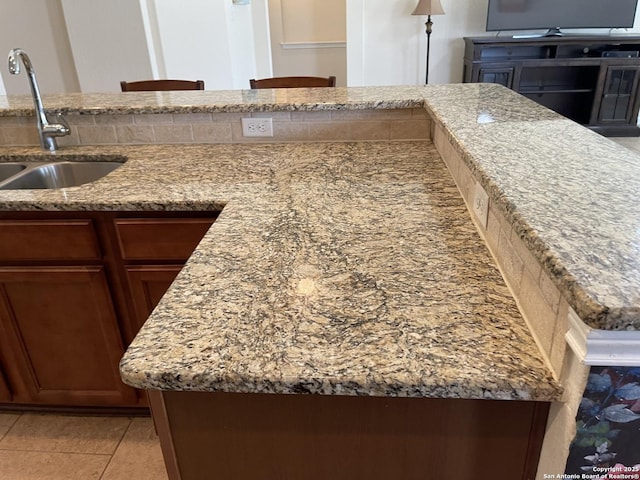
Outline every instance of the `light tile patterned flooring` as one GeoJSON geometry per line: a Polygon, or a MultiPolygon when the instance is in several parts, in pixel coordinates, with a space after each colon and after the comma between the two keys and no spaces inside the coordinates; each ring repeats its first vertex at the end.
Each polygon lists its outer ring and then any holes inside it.
{"type": "Polygon", "coordinates": [[[167,480],[164,464],[152,421],[149,417],[133,417],[81,416],[27,413],[20,414],[0,413],[0,480],[167,480]]]}
{"type": "Polygon", "coordinates": [[[617,143],[626,147],[636,152],[636,153],[640,153],[640,137],[618,137],[614,138],[610,138],[617,143]]]}

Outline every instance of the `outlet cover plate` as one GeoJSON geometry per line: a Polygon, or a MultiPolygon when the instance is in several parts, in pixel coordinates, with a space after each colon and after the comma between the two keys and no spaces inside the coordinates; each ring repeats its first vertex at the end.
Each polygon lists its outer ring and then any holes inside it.
{"type": "Polygon", "coordinates": [[[472,208],[475,215],[477,219],[481,226],[485,229],[487,228],[489,201],[488,195],[479,182],[476,182],[474,191],[472,208]]]}
{"type": "Polygon", "coordinates": [[[259,117],[255,118],[241,118],[243,136],[248,137],[273,137],[273,125],[272,118],[264,118],[259,117]]]}

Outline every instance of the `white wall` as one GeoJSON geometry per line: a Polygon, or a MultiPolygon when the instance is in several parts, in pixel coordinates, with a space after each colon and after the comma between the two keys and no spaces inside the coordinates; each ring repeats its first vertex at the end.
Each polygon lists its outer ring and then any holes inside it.
{"type": "Polygon", "coordinates": [[[2,79],[0,83],[0,94],[6,91],[7,94],[29,94],[29,84],[24,72],[17,76],[9,74],[5,59],[12,48],[20,47],[26,51],[34,65],[41,90],[45,92],[62,92],[79,91],[79,83],[70,49],[60,0],[1,0],[0,5],[0,72],[2,79]]]}
{"type": "Polygon", "coordinates": [[[226,87],[226,82],[222,80],[222,72],[230,72],[232,67],[230,48],[206,48],[212,45],[227,45],[228,29],[226,19],[227,14],[224,2],[213,2],[205,0],[183,0],[179,2],[172,0],[155,0],[158,27],[160,32],[161,50],[164,60],[164,71],[159,72],[161,78],[204,80],[207,89],[218,89],[226,87]]]}
{"type": "Polygon", "coordinates": [[[272,57],[270,45],[270,30],[268,6],[268,0],[253,0],[251,4],[252,6],[252,17],[256,66],[255,78],[273,77],[272,57]]]}
{"type": "Polygon", "coordinates": [[[414,2],[406,0],[347,0],[347,73],[349,86],[414,84],[419,82],[418,68],[420,60],[418,31],[419,19],[410,15],[415,6],[414,2]]]}
{"type": "Polygon", "coordinates": [[[64,14],[81,90],[85,92],[120,91],[120,81],[125,80],[129,81],[153,78],[140,6],[137,1],[125,0],[62,0],[64,14]]]}
{"type": "Polygon", "coordinates": [[[254,47],[255,41],[253,23],[253,13],[250,5],[236,5],[231,2],[226,2],[227,36],[226,42],[229,46],[230,66],[230,81],[225,88],[244,89],[248,88],[248,79],[256,75],[256,53],[254,47]]]}
{"type": "Polygon", "coordinates": [[[150,0],[154,7],[150,10],[152,26],[156,29],[158,43],[154,49],[162,58],[157,62],[159,76],[163,78],[200,79],[205,81],[205,88],[210,90],[248,88],[248,79],[257,75],[258,71],[269,76],[271,72],[268,53],[264,49],[264,44],[268,45],[268,32],[266,0],[253,0],[252,5],[235,5],[232,1],[188,0],[150,0]],[[261,56],[259,63],[256,56],[257,49],[261,56]],[[267,53],[267,62],[263,61],[267,53]]]}
{"type": "MultiPolygon", "coordinates": [[[[267,0],[251,0],[250,5],[236,5],[230,0],[82,0],[0,0],[0,60],[11,48],[22,47],[28,52],[35,66],[43,93],[86,91],[117,91],[121,80],[173,76],[206,80],[207,89],[247,88],[247,78],[271,76],[267,0]],[[157,31],[156,4],[160,7],[161,22],[171,27],[165,34],[157,31]],[[124,16],[115,17],[116,12],[124,12],[124,16]],[[73,56],[69,40],[73,40],[73,56]],[[67,37],[67,22],[71,29],[67,37]],[[150,18],[143,16],[148,9],[150,18]]],[[[349,86],[368,85],[423,84],[426,52],[425,17],[410,15],[418,0],[346,0],[347,46],[347,74],[349,86]]],[[[441,0],[446,14],[434,17],[431,51],[430,83],[461,82],[464,36],[489,35],[485,30],[487,0],[441,0]]],[[[29,93],[26,77],[9,75],[3,61],[0,65],[0,94],[29,93]]],[[[639,12],[632,33],[639,33],[639,12]]]]}
{"type": "Polygon", "coordinates": [[[346,0],[269,0],[269,15],[271,30],[271,46],[274,76],[337,76],[337,86],[346,86],[347,78],[346,39],[346,0]]]}
{"type": "MultiPolygon", "coordinates": [[[[248,78],[272,76],[269,40],[267,0],[252,0],[250,5],[236,5],[230,0],[180,0],[109,0],[0,0],[0,59],[12,48],[20,47],[26,50],[34,64],[42,93],[120,91],[119,81],[158,78],[204,79],[208,89],[248,88],[248,78]]],[[[22,76],[13,76],[0,64],[0,94],[29,94],[28,81],[22,76]]]]}
{"type": "MultiPolygon", "coordinates": [[[[418,0],[347,0],[347,66],[348,82],[350,86],[371,85],[424,84],[426,56],[426,37],[425,28],[426,16],[410,16],[418,0]]],[[[454,83],[462,81],[464,46],[463,37],[494,35],[485,31],[486,17],[488,0],[440,0],[446,15],[432,16],[433,28],[431,39],[429,83],[454,83]]],[[[635,27],[628,33],[640,33],[640,8],[636,14],[635,27]]],[[[583,30],[584,33],[608,34],[606,30],[583,30]]],[[[515,32],[502,32],[501,35],[507,36],[515,32]]]]}
{"type": "MultiPolygon", "coordinates": [[[[426,16],[411,16],[418,0],[347,0],[347,68],[349,86],[378,85],[422,84],[425,80],[426,54],[426,16]]],[[[431,38],[429,83],[461,82],[464,48],[463,36],[487,35],[484,29],[487,0],[441,0],[445,15],[432,17],[433,26],[431,38]]]]}

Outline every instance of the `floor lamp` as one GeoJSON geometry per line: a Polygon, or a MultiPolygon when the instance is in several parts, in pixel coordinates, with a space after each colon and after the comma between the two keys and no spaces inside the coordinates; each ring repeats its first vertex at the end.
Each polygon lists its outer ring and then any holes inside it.
{"type": "Polygon", "coordinates": [[[420,0],[411,15],[426,15],[428,16],[426,24],[427,43],[426,64],[426,72],[425,83],[428,84],[429,70],[430,40],[433,22],[431,20],[431,15],[442,15],[445,13],[439,0],[420,0]]]}

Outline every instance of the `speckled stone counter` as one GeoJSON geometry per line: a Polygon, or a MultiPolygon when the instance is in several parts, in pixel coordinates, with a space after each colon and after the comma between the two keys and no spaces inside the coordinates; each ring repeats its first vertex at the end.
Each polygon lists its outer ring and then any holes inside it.
{"type": "MultiPolygon", "coordinates": [[[[148,209],[224,211],[123,360],[122,374],[131,385],[149,388],[277,392],[313,391],[330,393],[481,398],[556,398],[559,390],[536,355],[536,350],[446,171],[429,142],[380,143],[106,147],[71,147],[64,151],[124,156],[127,164],[97,183],[65,190],[0,192],[0,208],[7,210],[87,210],[148,209]],[[215,336],[203,335],[207,328],[217,331],[215,336]]],[[[637,330],[640,324],[635,226],[640,213],[635,200],[640,164],[637,155],[501,87],[484,83],[419,87],[382,87],[321,90],[145,93],[50,96],[44,100],[50,111],[88,115],[108,114],[291,111],[424,108],[445,130],[455,148],[581,318],[593,328],[637,330]]],[[[30,97],[0,98],[0,117],[31,113],[30,97]]],[[[33,152],[37,149],[6,148],[4,154],[33,152]]]]}
{"type": "MultiPolygon", "coordinates": [[[[433,118],[443,126],[470,169],[505,215],[581,319],[592,328],[611,330],[640,330],[640,269],[638,263],[638,222],[640,211],[637,194],[640,189],[639,160],[636,154],[500,86],[491,84],[454,84],[446,85],[317,89],[223,91],[53,95],[45,96],[45,104],[50,111],[88,115],[109,114],[290,111],[384,109],[424,107],[433,118]]],[[[0,97],[0,117],[33,114],[30,96],[0,97]]]]}
{"type": "Polygon", "coordinates": [[[469,167],[507,218],[580,317],[590,327],[608,330],[640,330],[640,238],[638,234],[640,218],[640,157],[633,152],[506,89],[490,84],[472,85],[451,85],[438,89],[424,90],[425,105],[429,113],[443,125],[469,167]]]}
{"type": "MultiPolygon", "coordinates": [[[[96,93],[53,95],[45,95],[43,99],[48,112],[54,113],[109,114],[184,113],[224,113],[247,112],[282,111],[353,110],[423,107],[422,88],[417,86],[395,86],[393,87],[375,87],[316,89],[277,89],[216,91],[128,92],[122,94],[96,93]]],[[[33,115],[33,102],[30,96],[0,96],[0,116],[12,116],[33,115]]]]}
{"type": "MultiPolygon", "coordinates": [[[[128,159],[123,166],[94,184],[61,190],[0,192],[1,208],[16,210],[118,210],[122,209],[223,210],[122,360],[121,371],[124,381],[140,388],[179,390],[360,395],[551,400],[559,397],[560,389],[545,366],[511,296],[475,228],[449,174],[430,142],[377,142],[264,145],[110,147],[109,154],[128,159]]],[[[103,148],[67,148],[64,154],[103,152],[103,148]]],[[[12,149],[12,153],[29,153],[36,149],[12,149]]]]}

